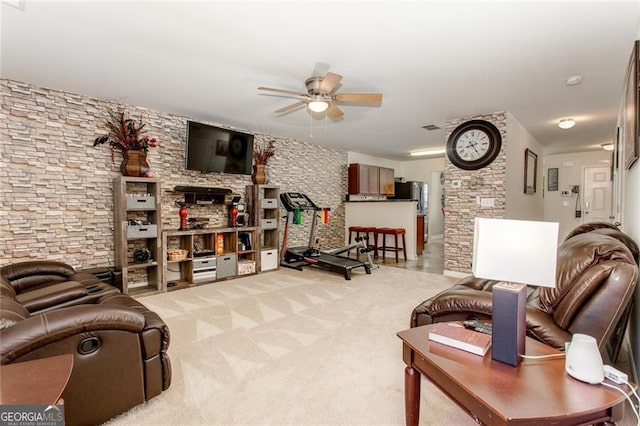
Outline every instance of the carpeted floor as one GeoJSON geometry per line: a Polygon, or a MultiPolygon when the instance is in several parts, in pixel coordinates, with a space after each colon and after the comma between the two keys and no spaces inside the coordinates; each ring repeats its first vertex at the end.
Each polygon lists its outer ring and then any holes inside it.
{"type": "MultiPolygon", "coordinates": [[[[111,421],[113,425],[404,425],[404,381],[401,342],[395,333],[408,327],[411,310],[420,302],[451,285],[453,280],[445,276],[381,266],[370,275],[354,273],[352,281],[347,281],[339,274],[313,269],[299,271],[283,268],[276,271],[143,298],[139,300],[159,314],[171,329],[170,353],[173,370],[173,382],[167,392],[111,421]]],[[[465,413],[425,381],[423,386],[422,424],[476,424],[465,413]]]]}
{"type": "MultiPolygon", "coordinates": [[[[345,281],[341,275],[311,268],[301,272],[284,268],[272,272],[141,298],[140,301],[159,314],[169,326],[171,333],[170,355],[172,362],[173,378],[171,387],[159,396],[110,421],[111,425],[404,425],[404,367],[401,342],[395,333],[408,327],[411,310],[419,303],[451,285],[455,279],[435,274],[383,266],[366,275],[362,272],[354,272],[352,281],[345,281]]],[[[474,420],[423,377],[421,397],[421,425],[475,425],[474,420]]]]}

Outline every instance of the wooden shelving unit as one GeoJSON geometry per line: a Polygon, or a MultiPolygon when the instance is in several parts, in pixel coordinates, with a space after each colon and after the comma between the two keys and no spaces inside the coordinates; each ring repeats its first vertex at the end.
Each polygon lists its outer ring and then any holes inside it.
{"type": "Polygon", "coordinates": [[[166,231],[162,232],[162,256],[165,261],[164,266],[162,287],[167,291],[171,291],[211,282],[224,280],[257,273],[257,235],[258,229],[254,227],[240,227],[236,228],[221,228],[166,231]],[[187,251],[186,258],[178,260],[168,260],[168,251],[174,249],[182,249],[187,251]]]}
{"type": "Polygon", "coordinates": [[[159,291],[163,291],[162,282],[163,260],[161,244],[161,196],[160,181],[156,179],[120,176],[114,179],[114,194],[115,262],[116,268],[122,271],[122,292],[136,295],[159,291]],[[149,254],[147,261],[135,255],[149,254]]]}
{"type": "Polygon", "coordinates": [[[259,240],[260,256],[258,256],[258,271],[264,271],[277,269],[280,263],[279,258],[279,225],[280,221],[279,202],[279,186],[273,185],[250,185],[246,188],[248,207],[248,211],[250,215],[250,224],[259,228],[259,240]]]}

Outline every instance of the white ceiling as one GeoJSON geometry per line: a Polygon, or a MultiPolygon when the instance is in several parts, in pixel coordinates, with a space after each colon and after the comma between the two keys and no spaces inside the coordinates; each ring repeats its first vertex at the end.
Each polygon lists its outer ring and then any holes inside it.
{"type": "Polygon", "coordinates": [[[3,2],[1,10],[1,76],[6,78],[146,107],[216,123],[394,159],[407,159],[407,151],[445,145],[445,130],[427,131],[420,127],[431,123],[444,128],[446,120],[505,110],[513,114],[545,148],[545,153],[595,149],[613,138],[632,43],[640,34],[640,1],[613,2],[551,1],[542,2],[452,1],[362,1],[246,2],[242,1],[158,2],[43,2],[17,0],[3,2]],[[259,85],[306,92],[303,81],[314,73],[329,71],[344,75],[340,92],[379,92],[385,96],[380,107],[340,105],[346,116],[340,121],[312,117],[304,109],[279,117],[272,112],[297,101],[256,90],[259,85]],[[559,130],[556,122],[565,117],[574,117],[578,123],[572,130],[559,130]],[[580,74],[585,78],[580,86],[566,87],[565,78],[580,74]]]}

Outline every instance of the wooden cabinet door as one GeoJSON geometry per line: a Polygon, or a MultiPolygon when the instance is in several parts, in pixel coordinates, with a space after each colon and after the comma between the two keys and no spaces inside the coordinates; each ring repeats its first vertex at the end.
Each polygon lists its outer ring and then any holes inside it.
{"type": "Polygon", "coordinates": [[[416,232],[416,253],[419,257],[423,253],[425,244],[425,215],[417,215],[416,232]]]}
{"type": "Polygon", "coordinates": [[[394,169],[390,168],[380,167],[379,170],[379,194],[387,196],[395,196],[394,169]]]}
{"type": "Polygon", "coordinates": [[[348,190],[349,194],[363,194],[368,195],[375,194],[379,194],[379,167],[363,164],[354,163],[349,165],[348,176],[348,190]]]}
{"type": "Polygon", "coordinates": [[[361,165],[362,169],[361,168],[361,173],[367,175],[367,192],[364,193],[375,195],[379,193],[379,181],[380,183],[379,174],[379,167],[375,166],[367,165],[361,165]]]}

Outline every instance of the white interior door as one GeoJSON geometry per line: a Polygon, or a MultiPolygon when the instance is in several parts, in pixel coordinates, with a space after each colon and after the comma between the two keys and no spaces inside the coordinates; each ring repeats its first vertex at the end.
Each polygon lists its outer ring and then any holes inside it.
{"type": "Polygon", "coordinates": [[[610,167],[586,167],[584,170],[584,202],[583,207],[584,211],[583,218],[583,223],[594,222],[611,222],[613,218],[612,211],[612,192],[611,171],[610,167]]]}

